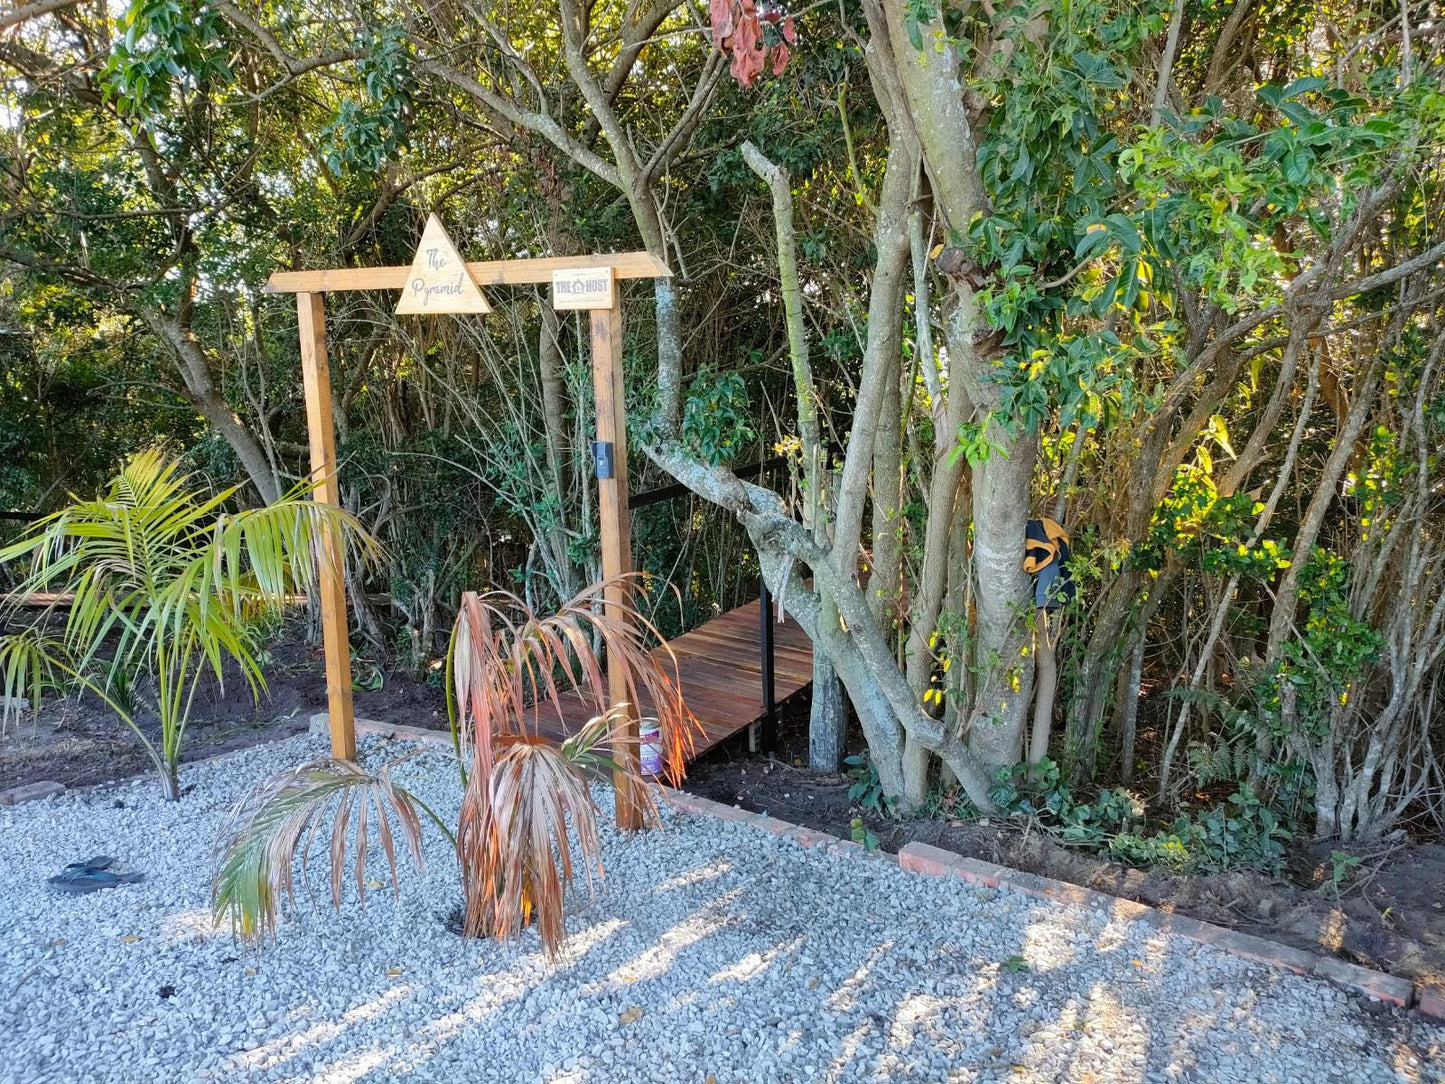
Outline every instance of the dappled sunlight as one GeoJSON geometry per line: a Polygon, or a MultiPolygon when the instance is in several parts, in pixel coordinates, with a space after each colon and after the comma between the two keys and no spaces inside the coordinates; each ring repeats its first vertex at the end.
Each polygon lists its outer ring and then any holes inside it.
{"type": "MultiPolygon", "coordinates": [[[[457,989],[434,1006],[440,1011],[409,1035],[404,1046],[376,1045],[348,1053],[316,1070],[318,1081],[353,1084],[379,1068],[397,1072],[413,1071],[442,1048],[514,1003],[526,998],[533,988],[537,958],[533,952],[519,954],[509,967],[478,976],[470,994],[457,989]]],[[[411,1000],[424,991],[412,982],[399,982],[379,996],[335,1018],[317,1022],[301,1031],[282,1036],[238,1057],[241,1064],[252,1071],[270,1071],[291,1061],[318,1054],[324,1059],[326,1046],[341,1038],[346,1029],[396,1009],[400,1003],[411,1000]]],[[[557,965],[577,965],[584,957],[628,925],[622,919],[610,919],[575,933],[567,942],[557,965]]]]}
{"type": "Polygon", "coordinates": [[[579,962],[593,949],[625,928],[627,924],[622,918],[610,918],[592,924],[579,931],[570,934],[559,952],[557,959],[558,964],[573,965],[579,962]]]}
{"type": "MultiPolygon", "coordinates": [[[[790,941],[776,945],[762,952],[749,953],[727,967],[711,975],[708,981],[714,983],[726,981],[745,981],[755,978],[768,968],[782,954],[796,952],[805,942],[805,937],[800,935],[790,941]]],[[[789,960],[787,967],[791,971],[793,961],[789,960]]]]}
{"type": "Polygon", "coordinates": [[[831,1082],[841,1080],[861,1053],[871,1056],[864,1045],[868,1036],[877,1030],[878,1024],[870,1019],[866,1019],[843,1037],[840,1050],[829,1063],[824,1079],[831,1082]]]}
{"type": "Polygon", "coordinates": [[[272,1069],[305,1053],[310,1048],[331,1042],[341,1036],[348,1028],[368,1021],[392,1008],[410,993],[410,984],[399,984],[369,1001],[342,1013],[339,1018],[321,1020],[300,1032],[293,1032],[263,1043],[253,1050],[243,1052],[235,1057],[241,1066],[251,1070],[272,1069]]]}
{"type": "Polygon", "coordinates": [[[199,942],[222,938],[232,938],[232,932],[224,923],[220,925],[216,923],[211,910],[198,908],[164,916],[159,929],[160,936],[174,939],[199,942]]]}
{"type": "MultiPolygon", "coordinates": [[[[433,1017],[421,1030],[417,1043],[425,1042],[433,1048],[454,1040],[466,1029],[473,1026],[512,1003],[524,999],[530,991],[525,980],[535,968],[536,954],[521,954],[506,971],[487,973],[481,992],[475,996],[458,998],[461,1004],[442,1015],[433,1017]],[[501,996],[497,991],[511,989],[517,991],[509,996],[501,996]]],[[[628,923],[619,917],[596,923],[572,935],[566,940],[554,965],[560,971],[581,965],[590,954],[627,927],[628,923]]]]}
{"type": "Polygon", "coordinates": [[[1032,1008],[1040,1000],[1040,990],[1037,984],[1020,987],[1013,995],[1011,1001],[1018,1009],[1025,1010],[1032,1008]]]}
{"type": "Polygon", "coordinates": [[[1102,955],[1127,949],[1127,939],[1136,928],[1134,921],[1128,917],[1120,914],[1116,911],[1108,919],[1094,941],[1094,951],[1102,955]]]}
{"type": "Polygon", "coordinates": [[[319,1072],[316,1078],[318,1084],[354,1084],[372,1071],[380,1068],[398,1053],[394,1047],[385,1047],[361,1051],[343,1058],[327,1067],[324,1071],[319,1072]]]}
{"type": "Polygon", "coordinates": [[[1348,926],[1348,920],[1342,911],[1335,909],[1330,912],[1321,923],[1318,941],[1319,945],[1331,953],[1337,953],[1343,945],[1348,926]]]}
{"type": "Polygon", "coordinates": [[[654,892],[667,892],[694,885],[725,875],[736,868],[730,860],[719,860],[698,866],[658,883],[655,888],[654,892]]]}
{"type": "MultiPolygon", "coordinates": [[[[1099,1048],[1116,1060],[1128,1059],[1142,1064],[1148,1053],[1149,1033],[1144,1020],[1139,1019],[1136,1011],[1123,1003],[1111,988],[1109,980],[1102,980],[1091,985],[1082,1020],[1078,1021],[1076,1029],[1080,1037],[1086,1036],[1099,1048]]],[[[1079,1043],[1070,1062],[1070,1079],[1079,1079],[1087,1068],[1077,1060],[1084,1054],[1083,1044],[1079,1043]]]]}
{"type": "Polygon", "coordinates": [[[924,1024],[933,1020],[946,1002],[937,996],[924,994],[911,994],[903,997],[895,1003],[895,1009],[888,1033],[891,1043],[896,1047],[905,1048],[913,1044],[924,1024]]]}
{"type": "Polygon", "coordinates": [[[212,1079],[360,1084],[402,1078],[464,1081],[486,1075],[551,1084],[622,1084],[647,1078],[743,1084],[769,1079],[847,1084],[861,1080],[1042,1084],[1142,1084],[1158,1080],[1246,1082],[1249,1067],[1320,1056],[1394,1073],[1401,1084],[1425,1084],[1428,1044],[1375,1040],[1376,1025],[1337,997],[1318,996],[1315,1012],[1336,1026],[1307,1038],[1292,1012],[1308,1002],[1306,979],[1270,974],[1118,913],[988,897],[946,882],[915,885],[902,871],[812,851],[736,850],[717,858],[716,840],[703,834],[649,856],[627,845],[608,856],[619,872],[606,893],[569,895],[568,935],[556,957],[546,957],[533,928],[511,943],[459,940],[441,930],[457,891],[451,881],[422,881],[439,895],[422,907],[345,908],[346,932],[308,922],[289,924],[283,938],[316,940],[310,948],[289,942],[251,968],[208,968],[222,953],[207,910],[184,901],[153,918],[168,952],[193,956],[175,978],[181,994],[158,1011],[201,1013],[185,1065],[219,1065],[212,1079]]]}
{"type": "Polygon", "coordinates": [[[1056,922],[1032,921],[1024,928],[1020,953],[1033,971],[1044,972],[1073,962],[1077,959],[1078,953],[1073,930],[1056,922]]]}
{"type": "Polygon", "coordinates": [[[871,973],[881,958],[894,944],[888,939],[871,949],[867,959],[855,969],[851,975],[838,985],[828,1000],[831,1009],[840,1014],[851,1011],[858,1006],[859,993],[871,979],[871,973]]]}
{"type": "Polygon", "coordinates": [[[692,912],[683,920],[661,934],[657,943],[647,948],[624,964],[614,969],[601,981],[589,984],[583,989],[584,994],[590,995],[603,990],[658,977],[668,970],[682,951],[718,929],[717,913],[730,904],[735,904],[743,897],[743,889],[735,888],[719,896],[706,907],[692,912]]]}
{"type": "MultiPolygon", "coordinates": [[[[1427,1081],[1438,1081],[1439,1063],[1426,1063],[1404,1043],[1397,1039],[1392,1045],[1391,1060],[1397,1079],[1405,1084],[1423,1084],[1427,1081]],[[1430,1064],[1431,1076],[1426,1076],[1426,1064],[1430,1064]]],[[[1437,1048],[1430,1053],[1432,1057],[1445,1059],[1445,1048],[1437,1048]]]]}

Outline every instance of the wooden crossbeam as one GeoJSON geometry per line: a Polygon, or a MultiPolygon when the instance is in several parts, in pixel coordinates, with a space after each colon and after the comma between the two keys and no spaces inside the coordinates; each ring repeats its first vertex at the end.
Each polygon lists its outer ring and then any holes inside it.
{"type": "MultiPolygon", "coordinates": [[[[564,309],[585,307],[566,302],[584,300],[590,308],[598,453],[606,451],[610,469],[599,471],[600,546],[605,576],[612,578],[632,571],[620,301],[612,284],[615,279],[671,278],[670,268],[647,252],[632,252],[466,263],[467,270],[477,287],[534,284],[553,285],[553,304],[564,309]],[[599,293],[590,289],[599,280],[609,288],[599,293]],[[553,275],[580,271],[599,272],[591,275],[553,275]],[[582,299],[577,294],[578,283],[585,288],[582,299]]],[[[362,290],[402,290],[417,272],[411,265],[376,268],[348,268],[274,273],[264,291],[296,294],[313,478],[318,482],[312,497],[319,502],[339,505],[334,429],[326,351],[324,297],[326,293],[362,290]]],[[[344,573],[340,540],[328,529],[322,539],[318,579],[327,670],[328,710],[334,756],[351,759],[356,756],[344,573]]],[[[615,772],[617,824],[625,830],[642,827],[641,804],[627,783],[627,771],[615,772]]],[[[635,769],[638,755],[636,709],[633,704],[613,752],[618,764],[635,769]]],[[[604,607],[612,617],[626,622],[627,587],[616,581],[605,590],[604,607]]],[[[621,670],[608,666],[609,702],[615,708],[624,704],[627,690],[621,670]]],[[[446,238],[438,221],[434,229],[446,238]]]]}
{"type": "MultiPolygon", "coordinates": [[[[469,262],[467,266],[478,287],[551,283],[554,271],[610,267],[619,279],[671,278],[672,272],[666,265],[645,251],[612,254],[469,262]]],[[[264,290],[269,293],[313,293],[367,290],[401,290],[406,284],[411,265],[382,267],[335,269],[273,273],[264,290]]]]}

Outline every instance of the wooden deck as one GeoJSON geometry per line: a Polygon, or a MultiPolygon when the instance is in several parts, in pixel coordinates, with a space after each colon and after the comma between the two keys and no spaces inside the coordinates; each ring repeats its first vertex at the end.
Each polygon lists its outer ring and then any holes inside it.
{"type": "MultiPolygon", "coordinates": [[[[676,659],[684,700],[702,728],[695,738],[693,757],[697,757],[761,719],[764,713],[758,603],[754,601],[724,614],[667,643],[676,659]]],[[[774,685],[776,702],[780,703],[812,682],[812,651],[810,639],[790,617],[784,624],[774,623],[774,685]]],[[[579,697],[562,697],[566,733],[582,725],[592,713],[579,697]]],[[[544,715],[539,721],[543,732],[554,738],[564,737],[564,729],[544,715]]]]}

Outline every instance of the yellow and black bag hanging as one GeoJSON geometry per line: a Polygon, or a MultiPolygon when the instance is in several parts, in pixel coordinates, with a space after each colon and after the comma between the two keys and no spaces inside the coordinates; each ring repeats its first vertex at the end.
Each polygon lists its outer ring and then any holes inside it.
{"type": "Polygon", "coordinates": [[[1035,577],[1035,607],[1050,611],[1058,609],[1073,598],[1076,588],[1067,566],[1071,553],[1068,532],[1052,518],[1030,519],[1027,523],[1023,569],[1035,577]]]}

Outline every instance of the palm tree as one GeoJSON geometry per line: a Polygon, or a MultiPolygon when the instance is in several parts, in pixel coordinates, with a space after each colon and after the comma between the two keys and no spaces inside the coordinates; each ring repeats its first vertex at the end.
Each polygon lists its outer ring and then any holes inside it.
{"type": "Polygon", "coordinates": [[[393,886],[399,887],[392,820],[419,862],[421,812],[442,829],[457,850],[465,909],[463,932],[469,936],[510,937],[535,920],[547,951],[555,953],[563,938],[564,896],[574,874],[573,840],[588,882],[600,867],[599,814],[588,783],[607,776],[653,812],[637,757],[628,706],[607,709],[603,662],[621,671],[631,704],[648,701],[662,736],[664,775],[675,783],[681,776],[696,724],[679,693],[674,656],[648,650],[648,638],[662,639],[655,628],[630,606],[608,615],[601,606],[606,581],[585,589],[553,615],[537,616],[519,597],[503,592],[464,595],[448,652],[448,704],[463,800],[455,834],[415,796],[390,778],[393,763],[371,773],[350,761],[322,758],[268,780],[238,802],[218,840],[213,902],[217,922],[228,918],[242,936],[260,937],[274,931],[280,905],[291,893],[292,868],[329,817],[332,901],[339,906],[348,869],[353,871],[361,895],[370,824],[386,850],[393,886]],[[580,730],[559,742],[541,734],[543,718],[563,719],[563,700],[580,696],[594,714],[580,730]],[[356,855],[346,854],[348,826],[354,826],[356,855]]]}
{"type": "Polygon", "coordinates": [[[238,486],[211,495],[195,487],[176,459],[155,448],[130,458],[101,499],[80,500],[34,524],[21,540],[0,551],[0,563],[29,558],[31,569],[0,618],[15,631],[0,638],[0,669],[6,705],[0,723],[8,722],[22,696],[37,708],[46,692],[78,687],[102,699],[136,734],[156,768],[167,800],[179,798],[178,768],[185,731],[200,679],[209,671],[220,682],[225,660],[235,661],[254,698],[265,690],[258,639],[263,623],[314,585],[322,532],[331,531],[372,559],[380,549],[353,517],[338,508],[310,500],[311,485],[299,486],[269,506],[228,512],[238,486]],[[159,743],[140,726],[136,676],[150,677],[151,706],[159,722],[159,743]],[[19,610],[27,596],[56,591],[58,600],[27,619],[19,610]],[[70,603],[59,637],[49,634],[52,613],[70,603]]]}

